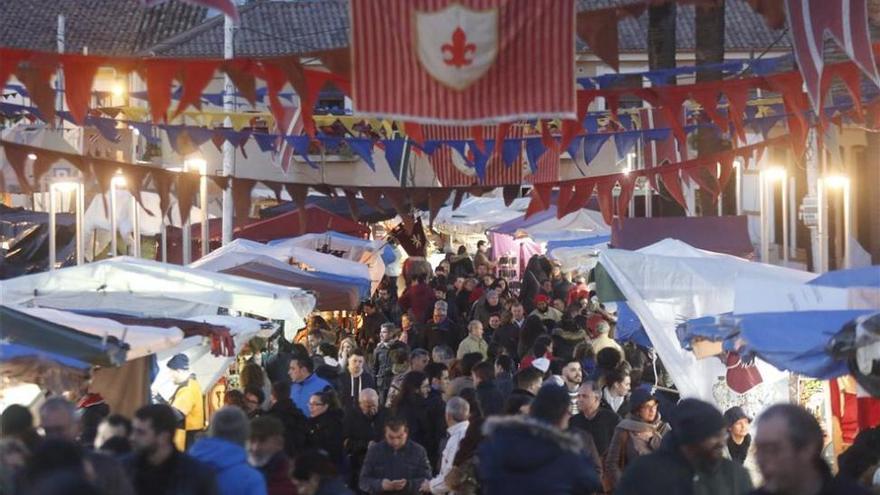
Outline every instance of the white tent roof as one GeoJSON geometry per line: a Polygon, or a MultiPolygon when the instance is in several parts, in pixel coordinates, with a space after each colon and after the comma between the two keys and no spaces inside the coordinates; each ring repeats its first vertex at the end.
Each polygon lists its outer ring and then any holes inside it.
{"type": "Polygon", "coordinates": [[[384,242],[375,240],[368,241],[354,238],[350,236],[333,232],[324,233],[309,233],[296,237],[271,241],[270,245],[280,245],[293,246],[313,250],[317,250],[328,244],[331,250],[342,252],[341,258],[365,264],[368,266],[372,278],[381,280],[382,275],[398,276],[399,272],[400,259],[391,265],[396,265],[397,273],[390,273],[383,257],[383,251],[387,249],[393,252],[393,248],[384,242]]]}
{"type": "Polygon", "coordinates": [[[211,271],[225,269],[239,264],[242,259],[254,260],[258,257],[267,257],[286,264],[292,259],[299,263],[303,263],[317,271],[349,277],[363,278],[365,280],[370,280],[376,284],[381,280],[384,269],[384,264],[376,280],[367,265],[316,251],[296,246],[286,240],[270,245],[244,239],[237,239],[232,242],[212,252],[189,266],[193,268],[204,268],[211,271]]]}
{"type": "Polygon", "coordinates": [[[302,322],[315,305],[315,297],[304,291],[240,277],[128,257],[120,257],[112,259],[10,279],[0,283],[0,290],[4,304],[33,304],[64,309],[99,309],[140,313],[153,316],[189,317],[215,313],[218,307],[254,314],[269,318],[302,322]]]}
{"type": "Polygon", "coordinates": [[[579,239],[596,236],[611,235],[611,227],[605,223],[600,212],[586,209],[579,209],[560,218],[552,218],[532,226],[521,229],[536,241],[567,240],[579,239]]]}
{"type": "Polygon", "coordinates": [[[132,325],[126,325],[110,319],[83,315],[75,313],[48,308],[41,308],[18,306],[14,306],[14,309],[34,317],[62,325],[79,331],[100,337],[112,336],[128,344],[130,348],[126,355],[126,360],[131,360],[171,348],[179,344],[183,339],[183,332],[177,327],[166,328],[132,325]]]}
{"type": "Polygon", "coordinates": [[[781,282],[804,283],[815,276],[810,273],[749,261],[733,256],[703,251],[676,240],[666,239],[637,251],[607,249],[600,254],[599,262],[612,278],[625,297],[629,306],[638,316],[655,348],[683,397],[695,397],[713,402],[713,387],[719,377],[725,374],[725,365],[716,359],[697,360],[691,352],[683,350],[676,336],[675,329],[678,323],[693,318],[720,314],[734,310],[736,281],[742,278],[781,282]]]}
{"type": "Polygon", "coordinates": [[[250,246],[257,244],[263,248],[258,252],[286,261],[291,258],[297,262],[305,264],[318,271],[344,276],[362,278],[371,281],[371,291],[374,291],[383,278],[385,271],[384,263],[378,255],[370,258],[371,264],[365,264],[358,261],[351,260],[320,252],[306,247],[302,247],[297,238],[292,238],[274,241],[269,246],[251,242],[250,246]]]}
{"type": "Polygon", "coordinates": [[[530,198],[516,198],[509,207],[505,206],[503,198],[487,197],[471,197],[462,201],[458,209],[453,211],[451,205],[440,209],[434,221],[434,229],[445,234],[482,234],[491,227],[521,216],[527,210],[530,198]]]}

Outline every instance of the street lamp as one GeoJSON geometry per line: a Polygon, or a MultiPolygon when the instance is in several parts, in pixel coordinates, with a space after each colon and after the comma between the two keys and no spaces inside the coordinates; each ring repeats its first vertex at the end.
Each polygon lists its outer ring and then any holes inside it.
{"type": "Polygon", "coordinates": [[[849,268],[851,264],[850,252],[851,246],[850,238],[852,229],[851,200],[851,181],[847,176],[834,175],[821,178],[818,182],[817,193],[818,220],[820,240],[820,247],[821,273],[829,270],[828,204],[827,189],[833,189],[842,190],[843,196],[843,210],[844,216],[843,235],[844,239],[843,248],[844,252],[843,259],[843,268],[849,268]]]}
{"type": "Polygon", "coordinates": [[[209,253],[209,241],[208,206],[207,162],[202,157],[194,157],[185,161],[184,167],[189,170],[198,170],[200,177],[200,195],[201,217],[201,256],[204,257],[209,253]]]}
{"type": "Polygon", "coordinates": [[[770,230],[769,209],[772,198],[772,188],[774,183],[781,181],[783,185],[782,190],[782,215],[783,223],[782,227],[783,239],[783,262],[788,263],[788,235],[787,194],[785,185],[786,171],[784,168],[776,166],[761,171],[759,175],[759,185],[761,232],[761,260],[765,263],[769,263],[769,244],[770,230]]]}
{"type": "Polygon", "coordinates": [[[76,261],[77,265],[82,265],[84,260],[83,245],[82,234],[83,236],[84,188],[81,182],[70,180],[59,180],[61,181],[51,182],[49,188],[49,269],[54,271],[57,257],[56,250],[57,235],[56,230],[56,217],[58,207],[56,197],[56,193],[74,193],[76,198],[75,215],[75,235],[76,261]]]}

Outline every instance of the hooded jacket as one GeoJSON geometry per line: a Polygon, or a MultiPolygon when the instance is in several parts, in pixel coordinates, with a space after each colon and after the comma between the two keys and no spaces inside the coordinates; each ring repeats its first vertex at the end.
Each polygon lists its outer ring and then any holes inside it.
{"type": "Polygon", "coordinates": [[[484,494],[491,495],[537,494],[553,495],[594,493],[601,489],[596,469],[585,450],[582,441],[578,436],[561,430],[554,426],[533,418],[514,416],[487,419],[483,427],[486,436],[478,452],[480,477],[484,494]]]}
{"type": "Polygon", "coordinates": [[[554,355],[561,358],[568,358],[573,357],[575,348],[579,344],[587,341],[587,334],[585,330],[580,328],[558,328],[553,331],[552,336],[554,355]]]}
{"type": "Polygon", "coordinates": [[[266,482],[262,474],[248,464],[246,452],[243,447],[222,439],[211,437],[198,439],[188,454],[212,468],[216,475],[220,495],[267,495],[266,482]]]}
{"type": "Polygon", "coordinates": [[[615,486],[620,479],[625,468],[638,457],[651,453],[659,449],[663,438],[671,429],[667,423],[663,422],[659,414],[653,423],[647,423],[640,420],[635,416],[631,414],[617,424],[609,446],[605,460],[605,474],[611,487],[615,486]]]}

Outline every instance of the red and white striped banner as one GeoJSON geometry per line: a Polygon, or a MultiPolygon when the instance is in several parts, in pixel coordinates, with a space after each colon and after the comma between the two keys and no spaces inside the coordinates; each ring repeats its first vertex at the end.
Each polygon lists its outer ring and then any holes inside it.
{"type": "Polygon", "coordinates": [[[506,122],[538,118],[576,118],[574,4],[573,0],[351,0],[353,66],[352,87],[355,110],[359,115],[384,117],[429,124],[466,125],[506,122]]]}
{"type": "Polygon", "coordinates": [[[824,67],[824,41],[826,33],[830,34],[847,55],[875,85],[880,86],[880,79],[872,50],[871,37],[868,25],[867,0],[786,0],[785,7],[796,59],[814,109],[818,111],[821,100],[821,84],[824,67]]]}
{"type": "MultiPolygon", "coordinates": [[[[424,139],[431,141],[467,141],[463,145],[465,157],[448,145],[441,146],[430,155],[430,162],[440,184],[445,187],[474,185],[478,184],[491,186],[500,185],[519,184],[522,179],[523,160],[521,152],[519,157],[508,167],[503,162],[500,149],[487,161],[485,180],[480,183],[474,164],[474,154],[472,147],[476,146],[473,140],[473,129],[468,127],[454,126],[426,125],[422,129],[424,139]]],[[[521,139],[523,135],[522,126],[512,126],[506,135],[507,139],[521,139]]],[[[483,136],[488,140],[495,139],[496,126],[483,126],[483,136]]]]}

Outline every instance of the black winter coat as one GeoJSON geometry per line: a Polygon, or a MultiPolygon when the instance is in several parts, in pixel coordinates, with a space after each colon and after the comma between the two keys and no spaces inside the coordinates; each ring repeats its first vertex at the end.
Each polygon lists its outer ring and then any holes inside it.
{"type": "Polygon", "coordinates": [[[480,477],[483,495],[580,494],[589,494],[600,491],[601,487],[596,466],[592,462],[579,436],[563,431],[552,425],[529,417],[512,416],[487,419],[483,430],[486,435],[478,451],[480,477]]]}
{"type": "Polygon", "coordinates": [[[188,455],[174,450],[169,458],[162,464],[158,466],[151,466],[144,457],[134,454],[125,458],[123,462],[138,495],[214,495],[219,493],[214,472],[211,468],[188,455]]]}
{"type": "Polygon", "coordinates": [[[343,433],[343,411],[340,409],[336,410],[329,410],[319,416],[308,418],[308,433],[306,441],[307,448],[321,449],[328,453],[329,457],[336,463],[337,467],[341,467],[345,465],[343,444],[344,440],[343,433]]]}
{"type": "Polygon", "coordinates": [[[305,445],[308,428],[307,419],[300,409],[296,406],[290,398],[285,397],[280,399],[273,404],[265,414],[279,419],[284,427],[285,453],[291,458],[297,454],[305,445]]]}
{"type": "Polygon", "coordinates": [[[504,406],[505,398],[493,380],[479,383],[476,387],[476,391],[477,399],[484,417],[502,414],[504,406]]]}

